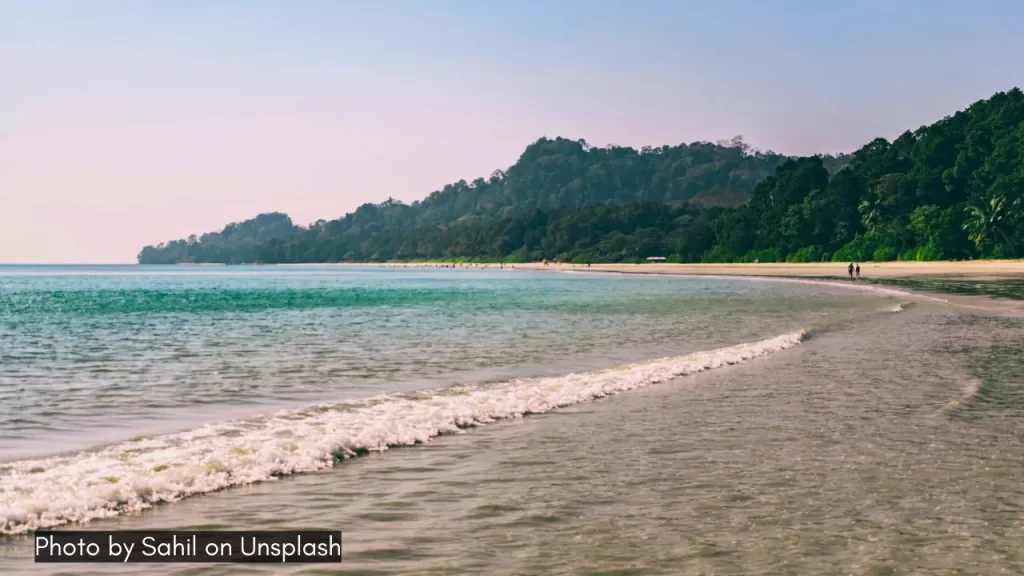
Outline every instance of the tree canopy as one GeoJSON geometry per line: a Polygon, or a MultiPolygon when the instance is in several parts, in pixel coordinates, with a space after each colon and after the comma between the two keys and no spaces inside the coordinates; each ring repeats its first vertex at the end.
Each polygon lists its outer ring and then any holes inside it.
{"type": "Polygon", "coordinates": [[[229,224],[222,231],[204,234],[197,238],[195,234],[186,239],[173,241],[143,248],[138,257],[139,263],[154,264],[168,264],[186,262],[215,263],[249,263],[255,261],[261,246],[268,241],[292,235],[300,230],[285,213],[265,213],[240,223],[229,224]]]}
{"type": "Polygon", "coordinates": [[[934,124],[906,132],[891,142],[879,137],[850,155],[791,158],[752,149],[739,138],[715,144],[703,142],[656,148],[592,147],[582,140],[542,139],[529,146],[513,167],[470,182],[458,181],[409,206],[391,199],[380,204],[366,204],[340,219],[297,227],[283,214],[264,214],[220,231],[143,249],[139,263],[204,262],[321,262],[450,259],[521,261],[551,258],[581,262],[628,261],[659,255],[686,262],[948,259],[1022,256],[1024,244],[1024,94],[1015,88],[974,104],[934,124]]]}

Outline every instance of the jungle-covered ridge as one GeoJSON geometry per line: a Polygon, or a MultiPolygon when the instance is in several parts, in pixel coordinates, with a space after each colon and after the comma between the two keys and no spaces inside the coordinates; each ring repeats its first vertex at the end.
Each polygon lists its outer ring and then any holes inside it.
{"type": "Polygon", "coordinates": [[[534,261],[546,258],[572,262],[629,262],[656,255],[683,262],[931,260],[1021,256],[1024,241],[1024,93],[1015,87],[931,124],[903,134],[891,142],[879,137],[850,155],[793,157],[753,149],[740,138],[718,143],[701,142],[655,148],[593,147],[581,140],[543,138],[529,145],[513,167],[470,182],[459,181],[408,205],[391,199],[379,204],[366,204],[341,218],[297,227],[285,213],[266,213],[216,232],[143,248],[139,263],[299,263],[407,260],[534,261]]]}

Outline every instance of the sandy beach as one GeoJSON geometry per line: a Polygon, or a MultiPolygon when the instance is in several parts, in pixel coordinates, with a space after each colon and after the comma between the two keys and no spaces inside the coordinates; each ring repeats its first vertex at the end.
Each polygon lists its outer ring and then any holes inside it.
{"type": "MultiPolygon", "coordinates": [[[[546,270],[581,270],[626,273],[662,273],[686,275],[716,275],[848,278],[847,263],[771,263],[749,264],[594,264],[588,267],[584,265],[531,263],[527,264],[516,264],[515,268],[546,270]]],[[[1024,278],[1024,260],[974,260],[976,261],[898,262],[861,263],[861,276],[865,278],[898,278],[922,276],[951,277],[978,279],[1024,278]]]]}
{"type": "MultiPolygon", "coordinates": [[[[849,263],[781,263],[683,264],[658,263],[646,264],[596,264],[588,265],[561,263],[524,263],[504,266],[519,269],[552,270],[579,270],[624,273],[650,273],[692,275],[716,275],[839,278],[848,278],[847,267],[849,263]]],[[[1024,260],[975,260],[971,261],[940,261],[928,262],[906,261],[860,263],[862,278],[907,278],[924,276],[987,280],[1006,278],[1024,278],[1024,260]]],[[[435,267],[443,263],[390,263],[334,264],[344,266],[435,267]]],[[[499,267],[497,263],[482,264],[459,264],[459,267],[499,267]]]]}

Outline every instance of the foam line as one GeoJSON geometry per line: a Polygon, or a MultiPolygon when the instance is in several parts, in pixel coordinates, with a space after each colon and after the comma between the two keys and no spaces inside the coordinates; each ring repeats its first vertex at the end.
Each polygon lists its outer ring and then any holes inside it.
{"type": "Polygon", "coordinates": [[[514,380],[500,383],[459,386],[413,393],[381,395],[362,400],[286,411],[252,418],[207,425],[190,431],[133,440],[100,449],[47,458],[0,464],[0,532],[10,534],[109,517],[226,488],[276,479],[281,476],[330,468],[338,461],[362,453],[425,442],[441,434],[461,432],[463,428],[545,412],[766,355],[798,345],[805,336],[804,330],[750,343],[617,367],[612,369],[552,377],[514,380]]]}

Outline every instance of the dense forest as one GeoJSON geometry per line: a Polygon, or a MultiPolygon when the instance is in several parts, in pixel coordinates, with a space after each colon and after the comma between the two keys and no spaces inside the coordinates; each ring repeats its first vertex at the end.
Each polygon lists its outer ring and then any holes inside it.
{"type": "MultiPolygon", "coordinates": [[[[367,204],[338,220],[320,221],[305,229],[296,228],[284,213],[264,214],[247,221],[228,225],[225,230],[145,248],[139,256],[141,263],[214,262],[241,263],[257,261],[256,247],[271,239],[300,234],[308,241],[322,243],[310,252],[310,261],[367,260],[375,251],[365,247],[347,248],[365,244],[361,238],[384,233],[404,233],[408,227],[446,227],[453,224],[520,217],[536,210],[548,211],[563,208],[582,208],[604,203],[622,203],[640,200],[674,204],[688,202],[704,206],[738,206],[748,201],[756,185],[771,174],[787,159],[783,155],[751,149],[739,136],[716,144],[704,142],[638,150],[626,147],[592,147],[582,140],[543,138],[527,147],[517,162],[506,171],[495,170],[488,179],[455,182],[410,205],[390,200],[378,205],[367,204]]],[[[833,172],[850,161],[848,155],[825,157],[833,172]]]]}
{"type": "Polygon", "coordinates": [[[979,102],[932,125],[906,132],[891,142],[878,137],[851,155],[793,158],[752,150],[739,138],[717,144],[703,143],[637,150],[622,147],[594,148],[579,140],[543,139],[529,146],[513,167],[467,184],[462,180],[409,205],[392,200],[363,206],[340,219],[298,227],[283,213],[266,214],[203,236],[144,248],[139,263],[213,262],[242,263],[322,262],[445,259],[520,262],[552,258],[576,262],[621,262],[660,256],[681,262],[930,260],[1021,256],[1024,237],[1024,92],[1014,89],[979,102]]]}

